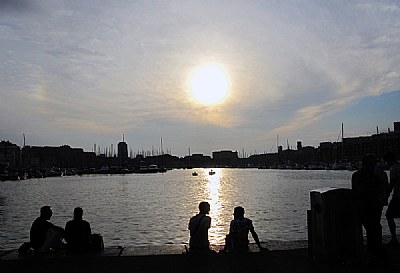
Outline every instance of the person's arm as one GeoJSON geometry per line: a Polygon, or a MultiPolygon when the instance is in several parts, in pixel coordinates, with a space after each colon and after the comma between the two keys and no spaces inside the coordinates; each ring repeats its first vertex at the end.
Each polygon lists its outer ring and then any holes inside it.
{"type": "Polygon", "coordinates": [[[394,188],[395,183],[398,181],[400,181],[400,177],[398,177],[400,174],[400,169],[398,168],[396,169],[392,167],[390,170],[389,183],[389,196],[390,194],[394,188]]]}
{"type": "Polygon", "coordinates": [[[64,230],[65,230],[64,234],[64,238],[68,244],[69,238],[69,222],[67,222],[64,230]]]}
{"type": "Polygon", "coordinates": [[[259,240],[259,238],[257,234],[254,229],[251,229],[250,231],[252,235],[252,236],[260,250],[263,249],[259,240]]]}
{"type": "Polygon", "coordinates": [[[190,231],[190,235],[191,235],[192,221],[192,217],[189,221],[188,226],[188,230],[190,231]]]}
{"type": "Polygon", "coordinates": [[[392,184],[390,179],[390,175],[389,178],[386,173],[383,170],[383,172],[385,175],[385,182],[384,180],[385,186],[385,191],[386,205],[388,201],[388,200],[393,189],[393,188],[391,184],[392,184]]]}
{"type": "Polygon", "coordinates": [[[63,228],[59,226],[53,225],[55,224],[49,223],[51,224],[51,228],[55,230],[60,233],[63,238],[65,236],[65,232],[64,228],[63,228]]]}

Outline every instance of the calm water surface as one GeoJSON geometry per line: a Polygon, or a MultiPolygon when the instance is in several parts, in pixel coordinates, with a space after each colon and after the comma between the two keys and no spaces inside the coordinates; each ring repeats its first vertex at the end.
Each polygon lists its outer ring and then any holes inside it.
{"type": "Polygon", "coordinates": [[[79,206],[84,209],[84,218],[90,222],[93,232],[102,234],[106,246],[182,244],[188,243],[188,232],[187,227],[189,218],[197,213],[199,201],[210,201],[212,224],[209,234],[211,244],[223,244],[235,206],[243,206],[246,211],[245,216],[251,218],[261,241],[276,240],[307,240],[306,212],[310,207],[309,194],[310,190],[326,187],[338,187],[349,188],[352,172],[346,171],[265,170],[251,169],[215,169],[216,174],[211,177],[208,173],[209,169],[194,169],[190,170],[172,170],[162,174],[95,175],[87,176],[76,176],[0,182],[0,249],[17,248],[22,242],[29,240],[29,231],[31,224],[39,214],[40,206],[49,205],[53,208],[52,223],[64,227],[66,222],[72,218],[74,207],[79,206]],[[200,175],[192,176],[192,171],[197,171],[200,175]]]}

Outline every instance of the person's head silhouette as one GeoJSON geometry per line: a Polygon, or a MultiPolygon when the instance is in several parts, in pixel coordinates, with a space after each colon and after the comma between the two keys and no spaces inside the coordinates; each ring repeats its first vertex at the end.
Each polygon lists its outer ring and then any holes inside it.
{"type": "Polygon", "coordinates": [[[200,202],[199,207],[200,214],[208,214],[210,210],[210,204],[207,202],[200,202]]]}
{"type": "Polygon", "coordinates": [[[81,220],[83,215],[83,209],[79,207],[76,207],[74,210],[74,219],[77,220],[81,220]]]}
{"type": "Polygon", "coordinates": [[[397,160],[396,154],[392,152],[389,152],[384,155],[383,160],[388,163],[389,166],[392,166],[397,160]]]}
{"type": "Polygon", "coordinates": [[[377,163],[377,158],[375,154],[366,154],[362,159],[362,168],[367,171],[373,171],[377,163]]]}
{"type": "Polygon", "coordinates": [[[51,206],[43,206],[42,208],[41,206],[40,213],[40,217],[46,220],[50,220],[50,219],[52,215],[52,211],[50,207],[51,206]]]}
{"type": "Polygon", "coordinates": [[[235,207],[234,210],[234,219],[236,219],[243,218],[244,216],[245,211],[243,207],[239,206],[237,207],[235,207]]]}

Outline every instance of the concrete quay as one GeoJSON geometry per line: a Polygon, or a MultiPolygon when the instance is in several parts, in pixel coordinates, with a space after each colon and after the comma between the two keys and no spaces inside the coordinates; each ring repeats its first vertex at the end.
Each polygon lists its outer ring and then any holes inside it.
{"type": "Polygon", "coordinates": [[[391,261],[391,265],[383,265],[369,264],[364,254],[357,259],[350,262],[330,263],[310,260],[309,251],[306,241],[297,241],[295,242],[273,242],[263,243],[263,246],[268,247],[269,251],[260,252],[255,245],[251,245],[250,252],[245,254],[224,253],[221,246],[211,246],[216,253],[204,255],[187,254],[184,245],[149,246],[125,246],[114,246],[106,247],[103,253],[74,256],[68,255],[63,251],[56,252],[49,254],[35,254],[31,252],[22,256],[15,250],[0,250],[0,272],[134,272],[217,272],[221,273],[228,272],[285,272],[289,273],[304,272],[400,272],[400,247],[385,247],[391,261]]]}

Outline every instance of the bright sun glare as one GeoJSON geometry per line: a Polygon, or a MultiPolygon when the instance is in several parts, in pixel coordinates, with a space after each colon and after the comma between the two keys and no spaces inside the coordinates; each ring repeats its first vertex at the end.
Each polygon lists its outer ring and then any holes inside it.
{"type": "Polygon", "coordinates": [[[195,70],[190,82],[192,94],[195,99],[199,102],[205,105],[211,105],[219,103],[227,96],[228,92],[228,81],[227,76],[224,71],[221,67],[215,64],[208,64],[199,67],[195,70]]]}

